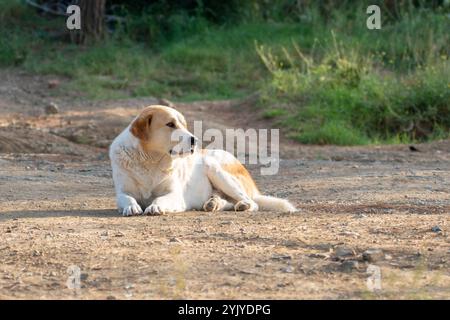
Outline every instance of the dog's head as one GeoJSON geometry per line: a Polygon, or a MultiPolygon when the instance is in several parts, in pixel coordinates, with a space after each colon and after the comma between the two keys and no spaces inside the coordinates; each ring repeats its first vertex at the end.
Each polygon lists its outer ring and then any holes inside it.
{"type": "Polygon", "coordinates": [[[173,156],[189,154],[193,153],[198,140],[193,134],[188,131],[186,121],[183,115],[175,109],[169,107],[158,105],[154,105],[145,108],[135,119],[131,124],[130,130],[133,135],[140,140],[140,143],[145,151],[151,151],[165,154],[169,154],[173,156]]]}

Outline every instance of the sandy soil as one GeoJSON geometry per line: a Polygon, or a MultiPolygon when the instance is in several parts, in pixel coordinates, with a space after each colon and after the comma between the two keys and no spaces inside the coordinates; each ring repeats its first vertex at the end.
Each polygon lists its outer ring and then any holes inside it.
{"type": "MultiPolygon", "coordinates": [[[[293,214],[268,212],[246,213],[223,212],[219,213],[189,212],[156,217],[144,216],[127,218],[119,216],[115,208],[113,187],[107,152],[108,143],[123,129],[142,107],[156,102],[154,98],[113,101],[85,101],[72,92],[68,95],[64,90],[65,80],[46,76],[33,76],[13,70],[2,70],[0,77],[0,298],[63,299],[80,299],[263,298],[286,299],[450,298],[449,244],[450,182],[450,140],[416,145],[417,151],[410,151],[409,146],[337,147],[305,146],[290,142],[282,137],[280,171],[277,176],[261,176],[258,165],[249,167],[260,189],[269,194],[289,198],[302,212],[293,214]],[[44,109],[52,101],[60,107],[57,114],[47,115],[44,109]],[[70,279],[76,279],[79,270],[80,288],[72,288],[70,279]],[[376,281],[379,270],[380,286],[371,291],[370,283],[376,281]],[[363,254],[370,249],[378,249],[372,254],[363,254]]],[[[177,104],[189,121],[203,119],[205,127],[265,128],[270,126],[251,106],[229,102],[177,104]]]]}

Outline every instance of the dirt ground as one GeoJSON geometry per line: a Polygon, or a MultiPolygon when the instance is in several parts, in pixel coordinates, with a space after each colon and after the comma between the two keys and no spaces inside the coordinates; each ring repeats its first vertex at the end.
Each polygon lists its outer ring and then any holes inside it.
{"type": "MultiPolygon", "coordinates": [[[[450,186],[450,140],[416,145],[417,151],[411,151],[408,145],[359,147],[303,146],[281,138],[281,158],[279,175],[262,177],[258,166],[249,167],[259,187],[265,193],[290,199],[301,211],[293,214],[268,212],[244,213],[224,212],[218,213],[190,212],[158,216],[122,217],[116,212],[107,145],[130,121],[142,107],[156,102],[154,98],[107,101],[90,101],[80,98],[76,92],[65,93],[65,79],[30,75],[14,70],[2,70],[0,78],[0,299],[170,299],[174,298],[237,299],[361,299],[378,298],[411,299],[450,298],[449,240],[450,186]],[[49,115],[44,111],[51,101],[59,106],[58,113],[49,115]],[[71,279],[80,279],[80,288],[70,287],[71,279]]],[[[205,127],[263,128],[270,126],[250,106],[228,102],[177,104],[189,120],[203,120],[205,127]]]]}

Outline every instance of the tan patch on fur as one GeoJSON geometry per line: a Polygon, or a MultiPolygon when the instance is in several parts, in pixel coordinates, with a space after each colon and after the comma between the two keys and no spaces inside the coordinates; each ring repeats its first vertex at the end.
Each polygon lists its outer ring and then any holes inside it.
{"type": "Polygon", "coordinates": [[[236,161],[235,163],[231,164],[222,164],[221,167],[226,171],[238,179],[248,196],[253,197],[260,193],[254,181],[251,176],[247,170],[240,162],[236,161]]]}

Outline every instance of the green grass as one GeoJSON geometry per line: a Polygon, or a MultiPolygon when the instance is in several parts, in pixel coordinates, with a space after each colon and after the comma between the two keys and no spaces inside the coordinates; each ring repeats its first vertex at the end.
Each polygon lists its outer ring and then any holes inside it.
{"type": "MultiPolygon", "coordinates": [[[[277,123],[288,131],[291,137],[303,143],[349,145],[375,143],[386,143],[405,142],[445,138],[449,137],[450,119],[450,64],[446,58],[426,66],[418,68],[405,74],[400,74],[381,72],[371,64],[371,60],[353,52],[346,53],[341,49],[331,55],[315,61],[300,53],[297,59],[309,61],[303,65],[280,66],[280,61],[266,51],[259,49],[260,54],[271,72],[272,78],[262,91],[263,116],[277,119],[277,123]],[[274,112],[270,111],[274,104],[281,106],[274,112]]],[[[296,58],[288,54],[286,60],[294,62],[296,58]]]]}
{"type": "Polygon", "coordinates": [[[374,143],[393,143],[432,139],[447,138],[450,126],[449,93],[449,26],[448,8],[435,9],[410,7],[395,18],[384,15],[382,30],[369,30],[365,27],[366,17],[364,4],[334,9],[324,18],[313,4],[292,17],[261,20],[256,18],[223,25],[214,24],[199,16],[190,16],[182,12],[170,14],[161,25],[150,11],[145,11],[136,16],[128,17],[126,26],[100,43],[90,46],[77,46],[54,38],[54,34],[66,26],[63,19],[43,19],[19,0],[5,0],[0,3],[0,66],[7,67],[14,66],[34,73],[62,75],[71,78],[65,89],[79,91],[89,98],[100,99],[146,96],[162,97],[180,101],[231,99],[243,97],[256,91],[261,91],[260,115],[285,129],[292,138],[304,143],[351,145],[374,143]]]}
{"type": "MultiPolygon", "coordinates": [[[[403,143],[448,138],[450,126],[450,91],[449,34],[450,20],[444,13],[418,9],[412,13],[405,13],[398,21],[392,22],[379,31],[371,31],[356,25],[356,20],[344,20],[337,18],[328,24],[329,30],[315,48],[306,47],[294,41],[289,46],[271,46],[257,45],[256,49],[271,76],[262,90],[263,116],[272,118],[289,133],[290,137],[303,143],[348,145],[378,143],[403,143]],[[271,112],[274,105],[281,106],[287,113],[281,111],[271,112]],[[347,25],[343,34],[343,23],[347,25]]],[[[319,24],[315,30],[321,30],[319,24]]]]}
{"type": "MultiPolygon", "coordinates": [[[[81,89],[91,97],[102,98],[111,94],[116,95],[118,90],[122,95],[141,96],[156,95],[184,101],[200,99],[224,99],[240,97],[250,93],[259,87],[268,74],[260,61],[254,48],[254,40],[275,45],[286,45],[294,35],[300,31],[298,26],[279,24],[275,25],[248,25],[244,27],[220,28],[167,44],[159,49],[125,39],[110,39],[92,47],[85,48],[63,43],[55,43],[47,41],[34,41],[32,51],[25,55],[20,52],[29,48],[27,43],[16,43],[16,59],[20,59],[19,65],[32,72],[47,74],[57,74],[71,77],[75,88],[81,89]]],[[[1,65],[10,64],[10,60],[0,56],[1,65]]]]}
{"type": "Polygon", "coordinates": [[[286,110],[282,108],[270,108],[266,110],[265,110],[262,115],[264,119],[271,119],[282,116],[287,114],[287,110],[286,110]]]}

